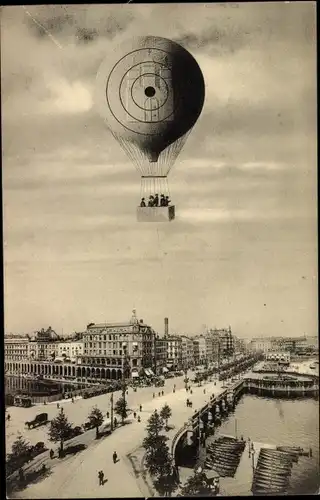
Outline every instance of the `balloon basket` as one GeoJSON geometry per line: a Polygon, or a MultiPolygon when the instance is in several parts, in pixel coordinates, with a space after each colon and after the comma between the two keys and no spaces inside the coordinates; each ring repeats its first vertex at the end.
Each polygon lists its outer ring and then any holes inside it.
{"type": "Polygon", "coordinates": [[[175,218],[175,206],[171,206],[167,207],[137,207],[137,222],[169,222],[175,218]]]}

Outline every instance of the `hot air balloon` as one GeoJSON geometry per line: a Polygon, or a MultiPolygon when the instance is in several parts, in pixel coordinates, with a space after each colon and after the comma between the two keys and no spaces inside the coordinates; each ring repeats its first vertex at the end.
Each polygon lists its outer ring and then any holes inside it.
{"type": "Polygon", "coordinates": [[[137,217],[140,222],[156,222],[169,221],[175,219],[175,206],[171,205],[167,177],[175,161],[203,108],[205,92],[204,80],[200,67],[192,55],[180,45],[168,39],[152,36],[133,38],[113,48],[101,64],[96,80],[95,101],[98,110],[109,130],[125,151],[141,176],[141,197],[144,202],[137,209],[137,217]]]}

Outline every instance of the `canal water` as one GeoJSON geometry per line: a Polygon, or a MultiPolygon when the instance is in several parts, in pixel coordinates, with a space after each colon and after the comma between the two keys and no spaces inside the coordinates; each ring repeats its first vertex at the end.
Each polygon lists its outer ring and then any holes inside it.
{"type": "Polygon", "coordinates": [[[15,394],[19,393],[26,394],[32,396],[47,396],[57,394],[62,392],[66,388],[71,388],[75,386],[68,384],[65,385],[61,383],[49,380],[39,380],[13,376],[9,375],[5,375],[5,394],[15,394]]]}
{"type": "MultiPolygon", "coordinates": [[[[234,410],[216,431],[215,436],[207,440],[208,444],[220,435],[224,434],[242,436],[247,440],[249,436],[252,441],[273,444],[278,446],[285,445],[298,446],[308,450],[312,447],[313,457],[299,457],[298,464],[294,464],[290,481],[290,489],[289,494],[312,494],[318,490],[320,481],[319,468],[319,402],[313,399],[296,399],[292,400],[278,399],[269,399],[245,394],[241,399],[234,410]]],[[[237,495],[252,495],[247,486],[241,478],[235,477],[236,484],[233,489],[237,491],[237,495]]]]}

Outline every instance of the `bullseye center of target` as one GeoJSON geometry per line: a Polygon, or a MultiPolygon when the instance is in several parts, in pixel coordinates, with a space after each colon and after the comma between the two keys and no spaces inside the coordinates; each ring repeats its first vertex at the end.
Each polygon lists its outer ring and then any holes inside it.
{"type": "Polygon", "coordinates": [[[153,86],[149,86],[145,88],[144,92],[146,96],[150,98],[151,98],[152,96],[153,98],[156,93],[156,91],[153,86]]]}

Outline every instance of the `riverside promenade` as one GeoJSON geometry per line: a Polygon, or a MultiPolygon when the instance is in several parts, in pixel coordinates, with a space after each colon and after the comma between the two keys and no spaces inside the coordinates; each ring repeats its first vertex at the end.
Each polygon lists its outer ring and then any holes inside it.
{"type": "MultiPolygon", "coordinates": [[[[141,422],[137,422],[132,416],[128,418],[129,424],[117,429],[109,436],[97,441],[92,442],[85,450],[71,457],[60,460],[56,459],[52,461],[46,456],[42,459],[51,469],[50,474],[40,482],[30,485],[24,490],[11,495],[11,498],[30,498],[34,499],[43,498],[69,498],[144,497],[148,496],[148,490],[141,486],[128,459],[129,454],[140,447],[146,434],[145,428],[148,419],[153,411],[160,408],[166,403],[172,408],[172,416],[169,421],[171,428],[167,433],[169,439],[168,444],[170,448],[172,440],[177,432],[192,415],[196,410],[200,409],[210,400],[210,396],[219,394],[224,391],[223,382],[208,382],[200,387],[191,385],[193,395],[185,390],[182,377],[178,386],[176,378],[176,391],[169,390],[169,384],[164,388],[165,394],[161,396],[152,397],[152,393],[157,391],[153,388],[150,398],[143,401],[140,393],[133,393],[135,398],[139,397],[139,403],[135,405],[130,402],[130,391],[129,395],[129,407],[140,414],[141,422]],[[104,470],[106,482],[103,486],[98,486],[98,470],[104,470]],[[113,465],[112,455],[115,450],[118,455],[119,461],[113,465]],[[186,403],[188,397],[193,403],[193,408],[187,408],[186,403]],[[138,409],[140,402],[143,407],[140,413],[138,409]]],[[[110,400],[110,395],[104,395],[90,400],[90,408],[96,404],[100,407],[102,398],[110,400]]],[[[87,405],[88,400],[79,400],[76,404],[68,403],[68,409],[75,411],[76,407],[80,408],[84,401],[87,405]]]]}

